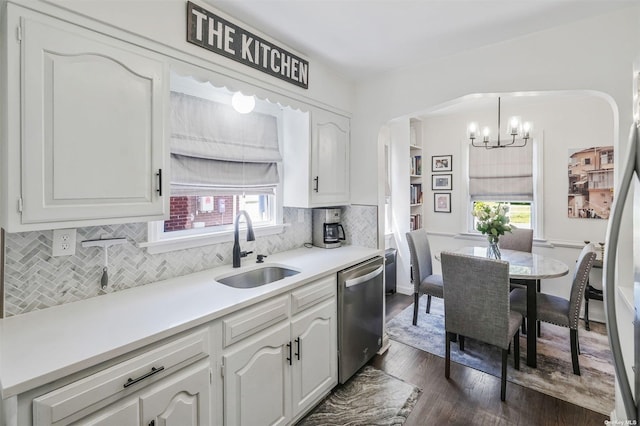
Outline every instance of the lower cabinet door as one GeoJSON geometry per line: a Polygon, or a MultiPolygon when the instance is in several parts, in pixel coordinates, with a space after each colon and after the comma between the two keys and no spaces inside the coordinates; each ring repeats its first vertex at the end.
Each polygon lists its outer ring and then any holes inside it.
{"type": "Polygon", "coordinates": [[[186,368],[172,375],[143,391],[139,397],[142,410],[142,426],[210,426],[210,409],[211,399],[209,366],[207,362],[202,362],[186,368]]]}
{"type": "Polygon", "coordinates": [[[288,423],[291,418],[290,365],[290,326],[288,321],[270,328],[256,337],[248,339],[223,357],[224,367],[224,421],[226,426],[250,426],[283,425],[288,423]]]}
{"type": "Polygon", "coordinates": [[[314,308],[308,310],[294,317],[291,328],[294,355],[292,384],[294,417],[314,404],[331,389],[337,384],[337,321],[336,300],[332,299],[314,308]]]}

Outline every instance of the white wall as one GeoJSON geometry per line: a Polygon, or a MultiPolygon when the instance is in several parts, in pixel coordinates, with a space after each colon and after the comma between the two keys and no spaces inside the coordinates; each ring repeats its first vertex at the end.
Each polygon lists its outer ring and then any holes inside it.
{"type": "Polygon", "coordinates": [[[396,270],[397,288],[398,292],[408,293],[407,288],[412,293],[414,288],[410,287],[410,255],[405,235],[409,230],[409,216],[410,212],[409,201],[409,195],[410,179],[408,174],[410,129],[409,124],[409,118],[394,120],[390,125],[390,144],[391,196],[392,211],[393,247],[397,248],[396,270]]]}

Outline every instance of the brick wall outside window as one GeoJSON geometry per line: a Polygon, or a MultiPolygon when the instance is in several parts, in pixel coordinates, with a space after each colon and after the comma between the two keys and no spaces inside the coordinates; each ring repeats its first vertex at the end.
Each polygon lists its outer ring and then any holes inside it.
{"type": "Polygon", "coordinates": [[[233,202],[234,196],[218,196],[214,197],[214,210],[210,212],[202,212],[198,211],[198,196],[172,196],[170,200],[170,219],[164,221],[164,231],[167,232],[184,230],[194,228],[194,223],[203,222],[205,227],[233,224],[234,217],[233,216],[233,202]],[[221,200],[224,204],[224,212],[220,212],[220,204],[221,200]]]}

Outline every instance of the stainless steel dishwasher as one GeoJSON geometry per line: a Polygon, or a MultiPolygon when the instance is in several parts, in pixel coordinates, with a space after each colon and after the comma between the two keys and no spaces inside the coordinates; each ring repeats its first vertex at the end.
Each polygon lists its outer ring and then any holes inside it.
{"type": "Polygon", "coordinates": [[[376,354],[381,347],[383,334],[383,304],[384,290],[383,286],[384,258],[376,257],[339,272],[338,273],[338,318],[339,382],[344,383],[376,354]]]}

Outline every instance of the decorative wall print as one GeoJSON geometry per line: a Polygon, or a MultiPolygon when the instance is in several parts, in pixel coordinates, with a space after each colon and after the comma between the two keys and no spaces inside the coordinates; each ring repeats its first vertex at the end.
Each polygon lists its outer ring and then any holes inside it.
{"type": "Polygon", "coordinates": [[[432,172],[445,172],[452,171],[452,155],[444,155],[440,156],[432,156],[432,172]]]}
{"type": "Polygon", "coordinates": [[[568,218],[603,219],[608,219],[613,201],[614,167],[614,150],[613,146],[593,147],[585,149],[569,149],[568,174],[568,218]]]}
{"type": "Polygon", "coordinates": [[[452,174],[433,174],[432,177],[432,190],[452,190],[452,174]]]}
{"type": "Polygon", "coordinates": [[[451,193],[434,193],[434,212],[440,212],[451,213],[451,193]]]}

